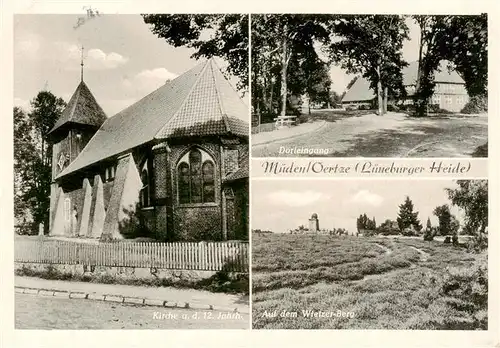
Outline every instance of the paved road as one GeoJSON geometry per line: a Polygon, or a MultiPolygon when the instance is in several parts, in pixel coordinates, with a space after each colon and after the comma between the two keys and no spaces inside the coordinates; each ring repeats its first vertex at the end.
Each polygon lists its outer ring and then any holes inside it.
{"type": "Polygon", "coordinates": [[[25,294],[15,294],[15,329],[22,329],[249,329],[249,315],[245,314],[211,311],[199,311],[146,306],[142,306],[78,299],[68,299],[47,297],[25,294]]]}
{"type": "Polygon", "coordinates": [[[381,117],[372,114],[359,117],[344,118],[333,122],[329,122],[318,130],[290,139],[279,141],[269,144],[253,146],[252,153],[254,157],[290,157],[309,156],[294,153],[284,154],[284,149],[328,149],[327,157],[470,157],[473,151],[479,146],[487,143],[487,117],[463,117],[451,116],[445,117],[411,118],[401,114],[391,113],[381,117]]]}

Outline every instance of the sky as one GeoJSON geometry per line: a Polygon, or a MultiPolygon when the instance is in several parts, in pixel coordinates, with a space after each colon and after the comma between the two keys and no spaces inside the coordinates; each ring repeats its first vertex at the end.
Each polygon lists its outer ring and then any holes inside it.
{"type": "MultiPolygon", "coordinates": [[[[396,220],[399,207],[408,195],[413,202],[415,211],[419,212],[418,216],[424,228],[428,217],[434,226],[438,225],[438,219],[431,213],[436,206],[450,204],[444,188],[455,188],[456,184],[451,180],[359,180],[307,180],[281,179],[279,180],[253,180],[251,185],[252,195],[251,211],[252,219],[252,229],[270,230],[276,233],[284,233],[301,225],[308,226],[308,220],[314,212],[318,215],[321,229],[345,228],[351,233],[356,231],[356,219],[361,214],[366,213],[370,218],[375,217],[378,226],[387,219],[396,220]]],[[[462,222],[463,214],[457,207],[451,207],[452,213],[462,222]]]]}
{"type": "MultiPolygon", "coordinates": [[[[405,40],[403,43],[403,47],[402,51],[403,55],[403,59],[408,62],[418,61],[419,37],[419,30],[418,26],[415,21],[409,18],[405,20],[409,30],[409,40],[405,40]]],[[[356,75],[347,74],[344,70],[337,66],[332,65],[330,68],[330,75],[332,82],[332,90],[340,94],[344,92],[348,84],[356,75]]]]}
{"type": "MultiPolygon", "coordinates": [[[[168,79],[172,79],[200,63],[190,57],[195,50],[183,47],[175,48],[153,34],[140,15],[102,15],[94,17],[75,29],[79,15],[14,15],[14,105],[29,110],[29,102],[42,90],[46,89],[68,102],[80,81],[81,46],[84,46],[84,80],[109,118],[110,117],[161,86],[168,79]]],[[[218,60],[219,66],[224,67],[224,62],[218,60]]]]}
{"type": "MultiPolygon", "coordinates": [[[[16,15],[14,19],[14,105],[29,110],[29,103],[40,90],[46,89],[68,101],[80,81],[81,46],[84,46],[84,79],[99,103],[109,117],[115,114],[161,86],[168,79],[172,79],[196,65],[197,61],[189,57],[195,50],[184,47],[174,48],[152,34],[140,15],[101,15],[92,19],[75,29],[79,15],[16,15]]],[[[410,39],[404,42],[403,57],[407,62],[416,61],[418,53],[418,27],[411,19],[407,19],[410,39]]],[[[354,75],[346,74],[340,67],[332,66],[330,70],[333,90],[341,94],[354,75]]],[[[217,61],[222,68],[226,65],[222,60],[217,61]]]]}

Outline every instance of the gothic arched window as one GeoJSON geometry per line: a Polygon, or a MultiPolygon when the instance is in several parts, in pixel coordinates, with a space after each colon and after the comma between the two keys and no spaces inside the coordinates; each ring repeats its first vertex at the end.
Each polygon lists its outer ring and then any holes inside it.
{"type": "Polygon", "coordinates": [[[180,160],[177,168],[178,178],[178,195],[180,204],[197,203],[206,203],[215,202],[215,167],[212,158],[205,152],[195,148],[184,155],[180,160]]]}
{"type": "Polygon", "coordinates": [[[143,207],[147,207],[151,205],[150,194],[150,180],[148,168],[148,162],[146,161],[143,166],[142,168],[141,175],[142,187],[140,193],[140,198],[141,206],[143,207]]]}

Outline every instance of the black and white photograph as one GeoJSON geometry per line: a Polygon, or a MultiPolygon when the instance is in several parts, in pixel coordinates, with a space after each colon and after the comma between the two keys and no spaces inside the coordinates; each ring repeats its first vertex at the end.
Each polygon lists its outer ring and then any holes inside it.
{"type": "Polygon", "coordinates": [[[263,180],[252,180],[252,325],[254,329],[338,329],[433,330],[488,330],[488,180],[482,180],[315,180],[311,179],[263,180]]]}
{"type": "Polygon", "coordinates": [[[14,99],[13,103],[14,147],[14,243],[15,329],[250,329],[249,290],[249,109],[248,76],[249,15],[245,14],[107,14],[88,6],[79,14],[18,14],[14,16],[14,99]]]}
{"type": "Polygon", "coordinates": [[[252,157],[389,157],[398,158],[417,157],[488,157],[488,27],[487,14],[471,15],[395,15],[285,14],[251,14],[252,157]]]}

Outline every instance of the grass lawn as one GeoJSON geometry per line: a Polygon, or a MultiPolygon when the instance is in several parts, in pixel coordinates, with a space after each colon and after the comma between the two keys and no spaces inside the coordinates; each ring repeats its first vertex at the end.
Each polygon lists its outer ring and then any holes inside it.
{"type": "Polygon", "coordinates": [[[419,239],[398,239],[304,235],[253,235],[252,283],[253,287],[253,327],[257,329],[459,329],[487,329],[487,275],[479,275],[481,285],[473,282],[478,276],[473,265],[486,263],[486,254],[471,254],[465,250],[438,242],[425,242],[419,239]]]}

